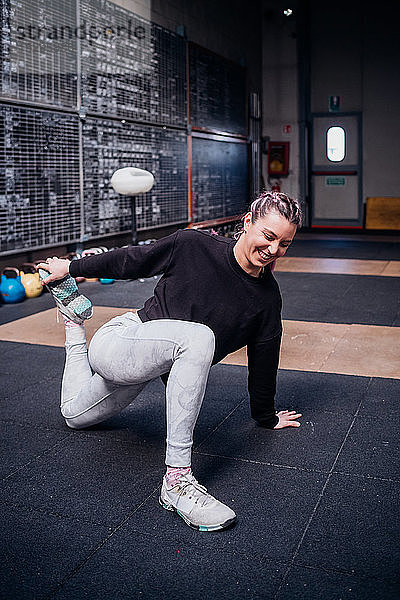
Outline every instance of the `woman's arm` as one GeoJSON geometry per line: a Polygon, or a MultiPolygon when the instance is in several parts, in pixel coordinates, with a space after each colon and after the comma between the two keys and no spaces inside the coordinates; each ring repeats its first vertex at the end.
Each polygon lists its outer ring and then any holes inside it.
{"type": "Polygon", "coordinates": [[[48,259],[47,263],[41,263],[37,266],[48,270],[51,274],[44,282],[48,283],[60,279],[69,273],[73,277],[104,277],[118,279],[136,279],[142,277],[150,277],[165,271],[170,260],[179,230],[173,234],[160,239],[148,245],[134,246],[129,246],[104,253],[85,257],[72,261],[54,258],[48,259]]]}
{"type": "Polygon", "coordinates": [[[281,340],[281,334],[271,340],[248,345],[247,348],[249,373],[248,378],[248,386],[250,397],[251,416],[257,421],[260,426],[271,429],[279,429],[291,426],[297,427],[301,425],[296,420],[302,415],[293,411],[284,410],[276,413],[274,404],[274,400],[276,391],[276,382],[279,360],[281,340]]]}

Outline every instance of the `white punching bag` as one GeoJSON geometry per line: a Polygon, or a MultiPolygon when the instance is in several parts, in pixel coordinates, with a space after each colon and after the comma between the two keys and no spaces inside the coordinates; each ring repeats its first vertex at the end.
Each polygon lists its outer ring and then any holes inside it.
{"type": "Polygon", "coordinates": [[[126,167],[116,170],[111,178],[111,184],[113,188],[117,193],[130,196],[147,192],[153,187],[154,182],[154,178],[151,172],[141,169],[133,167],[126,167]]]}

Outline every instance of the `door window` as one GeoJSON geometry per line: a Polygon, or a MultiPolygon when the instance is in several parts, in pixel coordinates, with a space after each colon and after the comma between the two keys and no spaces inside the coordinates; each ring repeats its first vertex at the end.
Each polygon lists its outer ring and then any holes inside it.
{"type": "Polygon", "coordinates": [[[327,129],[326,140],[326,155],[329,161],[336,162],[340,162],[344,159],[346,151],[346,135],[345,131],[342,127],[338,126],[334,126],[327,129]]]}

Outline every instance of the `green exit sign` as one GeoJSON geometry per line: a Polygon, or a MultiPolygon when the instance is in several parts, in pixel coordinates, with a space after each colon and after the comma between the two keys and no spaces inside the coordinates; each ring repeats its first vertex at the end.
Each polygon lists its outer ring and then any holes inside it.
{"type": "Polygon", "coordinates": [[[329,111],[332,112],[339,112],[340,108],[340,96],[330,96],[329,107],[329,111]]]}
{"type": "Polygon", "coordinates": [[[327,176],[325,180],[325,184],[328,186],[344,186],[346,183],[346,178],[343,176],[327,176]]]}

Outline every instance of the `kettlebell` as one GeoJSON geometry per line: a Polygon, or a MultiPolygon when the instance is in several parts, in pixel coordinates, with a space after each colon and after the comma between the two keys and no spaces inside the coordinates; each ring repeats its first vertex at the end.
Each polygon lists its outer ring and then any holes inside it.
{"type": "Polygon", "coordinates": [[[33,263],[24,263],[21,268],[20,272],[21,282],[25,289],[25,293],[27,298],[33,298],[41,295],[43,291],[43,287],[40,281],[39,273],[37,272],[33,263]]]}
{"type": "Polygon", "coordinates": [[[22,301],[25,297],[25,289],[21,282],[21,277],[20,277],[18,269],[14,267],[5,267],[2,272],[0,288],[0,292],[5,303],[16,303],[22,301]],[[16,274],[14,277],[7,277],[6,272],[11,271],[16,274]]]}

